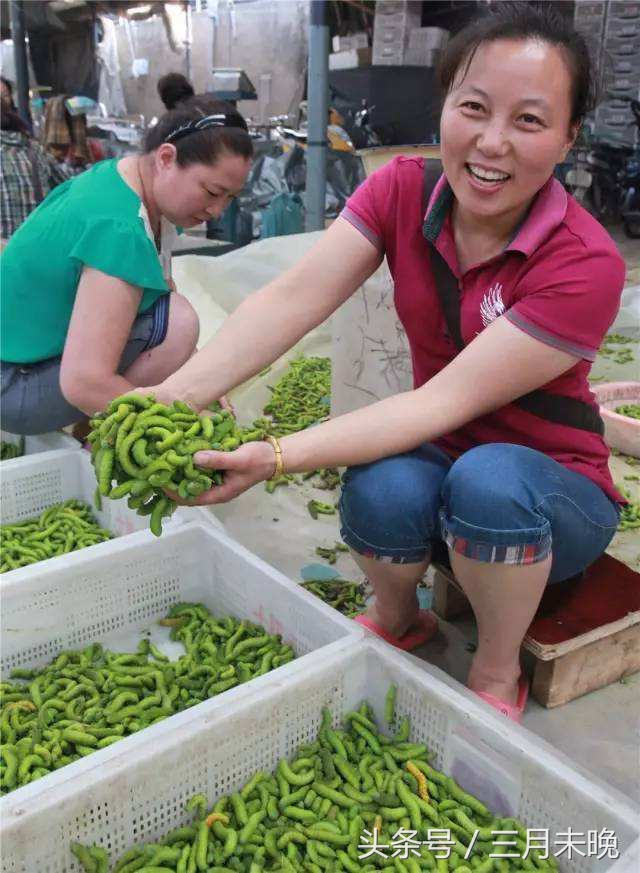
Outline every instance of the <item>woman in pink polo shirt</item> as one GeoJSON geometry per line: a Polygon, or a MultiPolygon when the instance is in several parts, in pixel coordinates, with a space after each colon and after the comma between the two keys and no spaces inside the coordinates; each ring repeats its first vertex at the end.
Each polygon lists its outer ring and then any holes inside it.
{"type": "Polygon", "coordinates": [[[618,526],[618,496],[607,469],[608,452],[587,377],[598,348],[618,309],[625,266],[607,232],[552,178],[555,165],[566,157],[592,99],[588,51],[581,37],[551,9],[497,4],[497,10],[454,37],[444,52],[440,75],[445,97],[441,120],[442,174],[436,182],[420,158],[397,158],[373,174],[351,197],[344,212],[300,263],[241,304],[209,345],[155,391],[163,398],[181,397],[200,408],[264,368],[338,308],[387,257],[395,283],[395,302],[411,346],[415,388],[283,439],[278,444],[250,443],[232,453],[201,453],[198,463],[227,470],[224,485],[200,497],[199,503],[224,502],[283,468],[292,473],[323,467],[347,466],[340,507],[343,537],[374,587],[376,600],[361,622],[404,649],[424,641],[436,630],[434,615],[419,611],[415,590],[436,549],[446,546],[453,571],[473,606],[478,625],[478,644],[467,685],[506,716],[520,720],[528,691],[519,663],[520,646],[547,584],[561,582],[579,573],[604,551],[618,526]]]}

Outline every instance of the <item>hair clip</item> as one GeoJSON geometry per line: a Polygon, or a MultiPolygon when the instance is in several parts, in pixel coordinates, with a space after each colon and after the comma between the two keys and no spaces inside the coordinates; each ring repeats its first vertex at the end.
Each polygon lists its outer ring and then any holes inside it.
{"type": "Polygon", "coordinates": [[[165,143],[172,143],[192,133],[208,129],[214,127],[224,127],[227,123],[227,116],[223,114],[217,114],[204,117],[195,121],[190,121],[180,126],[168,134],[163,141],[165,143]]]}

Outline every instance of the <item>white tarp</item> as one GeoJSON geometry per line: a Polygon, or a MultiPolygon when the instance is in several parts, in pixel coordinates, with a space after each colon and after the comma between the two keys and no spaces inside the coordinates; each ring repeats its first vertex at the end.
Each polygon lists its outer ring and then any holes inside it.
{"type": "Polygon", "coordinates": [[[340,415],[411,388],[413,380],[410,354],[406,335],[395,310],[393,282],[385,259],[379,269],[334,315],[332,320],[333,376],[331,404],[333,415],[340,415]]]}

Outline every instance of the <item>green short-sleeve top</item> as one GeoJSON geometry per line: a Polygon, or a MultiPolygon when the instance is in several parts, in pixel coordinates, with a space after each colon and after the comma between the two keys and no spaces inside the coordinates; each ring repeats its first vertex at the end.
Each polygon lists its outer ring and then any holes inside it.
{"type": "Polygon", "coordinates": [[[106,160],[55,188],[12,236],[0,259],[1,294],[0,301],[1,359],[6,362],[27,364],[62,355],[81,272],[85,265],[126,281],[142,290],[138,313],[148,310],[161,295],[168,293],[166,260],[159,255],[150,228],[146,210],[140,198],[118,172],[116,160],[106,160]]]}

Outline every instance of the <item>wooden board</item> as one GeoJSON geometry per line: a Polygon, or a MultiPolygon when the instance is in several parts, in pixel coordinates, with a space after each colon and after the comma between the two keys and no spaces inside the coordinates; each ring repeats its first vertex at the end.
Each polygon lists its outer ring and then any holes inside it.
{"type": "Polygon", "coordinates": [[[588,693],[604,687],[624,677],[640,670],[640,625],[636,624],[583,646],[553,660],[541,660],[536,657],[530,694],[541,704],[548,708],[556,707],[588,693]]]}
{"type": "Polygon", "coordinates": [[[547,587],[538,610],[523,643],[540,658],[548,660],[575,650],[640,622],[640,574],[606,553],[590,566],[581,577],[547,587]]]}

